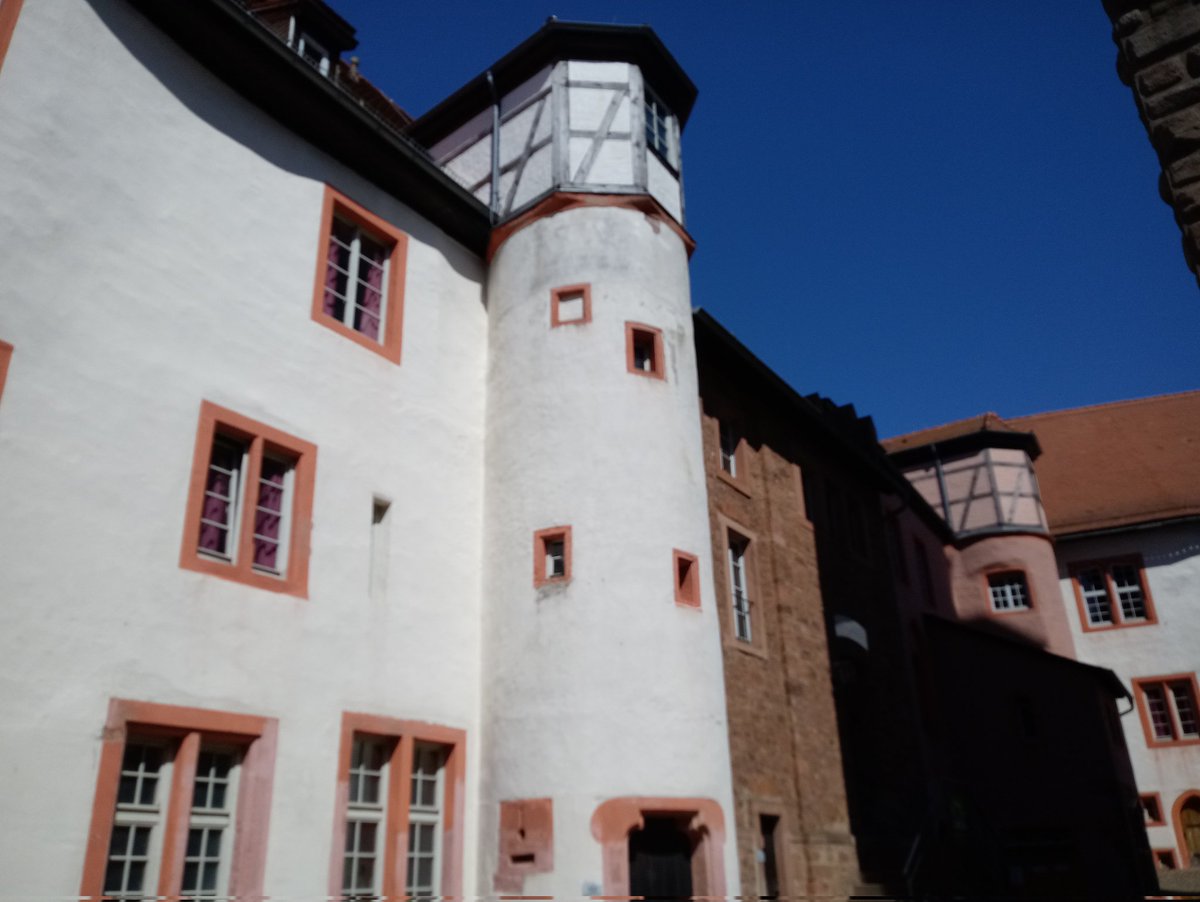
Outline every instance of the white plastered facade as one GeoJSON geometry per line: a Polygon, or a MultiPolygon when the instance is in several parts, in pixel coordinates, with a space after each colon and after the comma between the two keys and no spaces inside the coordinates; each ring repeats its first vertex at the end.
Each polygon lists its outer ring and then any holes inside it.
{"type": "Polygon", "coordinates": [[[5,815],[0,827],[0,893],[71,897],[79,890],[108,701],[128,699],[277,718],[279,728],[263,889],[274,898],[322,897],[331,879],[341,714],[353,711],[462,729],[467,745],[463,893],[489,894],[496,861],[496,802],[514,796],[554,797],[556,872],[530,878],[525,891],[577,894],[600,884],[600,847],[588,830],[594,807],[607,798],[635,795],[709,797],[725,810],[727,892],[738,893],[721,663],[711,571],[685,246],[674,230],[627,209],[572,210],[513,235],[490,267],[399,200],[294,135],[220,82],[121,0],[26,2],[0,77],[0,247],[0,338],[16,346],[0,406],[0,707],[5,815]],[[264,591],[178,566],[201,402],[210,401],[317,446],[307,598],[264,591]],[[326,184],[409,236],[400,366],[313,321],[311,309],[326,184]],[[575,577],[567,587],[540,593],[531,586],[532,529],[567,521],[574,527],[575,577]],[[667,379],[658,381],[625,371],[625,319],[663,329],[667,379]],[[593,323],[549,330],[549,288],[572,280],[593,285],[593,323]],[[673,547],[700,556],[701,610],[676,607],[671,592],[673,547]],[[371,595],[371,515],[377,498],[390,502],[385,593],[371,595]]]}

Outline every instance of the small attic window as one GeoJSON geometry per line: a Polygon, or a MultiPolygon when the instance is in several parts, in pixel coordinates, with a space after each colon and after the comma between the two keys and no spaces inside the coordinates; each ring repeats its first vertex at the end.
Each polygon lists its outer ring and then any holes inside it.
{"type": "Polygon", "coordinates": [[[324,75],[328,76],[330,71],[330,54],[322,45],[306,33],[300,32],[296,45],[296,49],[299,55],[315,67],[324,75]]]}

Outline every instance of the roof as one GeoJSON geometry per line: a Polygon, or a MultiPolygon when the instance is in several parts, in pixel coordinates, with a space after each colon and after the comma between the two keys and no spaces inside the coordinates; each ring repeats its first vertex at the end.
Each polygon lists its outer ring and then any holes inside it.
{"type": "Polygon", "coordinates": [[[945,458],[960,453],[968,453],[983,447],[1001,447],[1018,448],[1027,452],[1031,459],[1037,459],[1041,451],[1037,438],[1030,431],[1016,427],[992,411],[979,415],[880,441],[896,465],[904,468],[931,460],[935,457],[945,458]]]}
{"type": "Polygon", "coordinates": [[[1200,515],[1200,391],[1191,391],[1008,419],[1010,426],[1035,432],[1044,452],[1035,467],[1044,505],[1053,534],[1066,535],[1200,515]]]}
{"type": "Polygon", "coordinates": [[[488,75],[492,75],[497,93],[503,94],[519,85],[550,63],[566,59],[590,61],[624,61],[638,65],[655,92],[677,117],[682,129],[698,96],[696,87],[653,30],[648,25],[617,25],[559,21],[552,16],[537,32],[435,107],[417,119],[409,133],[428,147],[494,102],[488,75]]]}

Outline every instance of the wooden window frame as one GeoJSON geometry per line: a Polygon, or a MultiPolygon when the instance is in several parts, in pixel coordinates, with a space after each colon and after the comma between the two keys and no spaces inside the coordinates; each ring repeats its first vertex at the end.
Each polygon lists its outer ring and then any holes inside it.
{"type": "Polygon", "coordinates": [[[993,616],[1003,617],[1027,613],[1035,610],[1035,603],[1028,573],[1024,569],[1007,567],[985,571],[982,575],[988,613],[993,616]],[[1012,607],[1001,609],[995,608],[995,600],[992,594],[992,579],[1019,576],[1023,584],[1027,603],[1022,607],[1012,607]]]}
{"type": "Polygon", "coordinates": [[[676,605],[698,609],[701,605],[700,582],[700,568],[698,556],[674,548],[672,556],[674,584],[674,598],[676,605]]]}
{"type": "Polygon", "coordinates": [[[1151,793],[1143,793],[1139,794],[1139,803],[1146,818],[1144,823],[1146,827],[1166,826],[1166,813],[1163,806],[1161,794],[1157,792],[1151,793]],[[1146,809],[1146,804],[1148,800],[1157,808],[1158,814],[1158,819],[1150,819],[1146,809]]]}
{"type": "Polygon", "coordinates": [[[592,319],[592,303],[590,283],[580,283],[551,289],[550,322],[551,328],[563,326],[582,325],[590,323],[592,319]],[[582,298],[582,317],[577,319],[562,319],[560,306],[562,301],[577,296],[582,298]]]}
{"type": "Polygon", "coordinates": [[[572,577],[572,527],[567,525],[536,530],[533,537],[534,553],[534,563],[533,584],[535,588],[568,583],[572,577]],[[557,540],[563,542],[564,571],[562,575],[547,575],[546,568],[547,544],[557,540]]]}
{"type": "Polygon", "coordinates": [[[632,374],[662,381],[666,380],[664,349],[662,330],[649,325],[626,321],[625,326],[627,371],[632,374]],[[635,348],[640,335],[652,341],[651,369],[647,370],[639,368],[635,365],[635,348]]]}
{"type": "Polygon", "coordinates": [[[102,898],[126,741],[132,735],[140,740],[160,738],[175,749],[161,815],[157,888],[146,887],[148,894],[178,899],[181,891],[188,833],[192,817],[192,799],[196,766],[202,742],[236,747],[241,755],[239,782],[232,819],[234,834],[228,864],[228,897],[262,898],[278,722],[273,718],[113,698],[109,705],[100,753],[98,773],[80,891],[80,897],[102,898]]]}
{"type": "Polygon", "coordinates": [[[1151,748],[1176,747],[1200,745],[1200,735],[1192,736],[1184,736],[1173,694],[1170,689],[1172,684],[1184,683],[1189,687],[1194,712],[1200,726],[1200,687],[1194,672],[1138,678],[1132,680],[1133,689],[1147,745],[1151,748]],[[1170,739],[1160,739],[1155,735],[1144,688],[1150,685],[1161,687],[1164,691],[1164,697],[1167,703],[1174,737],[1170,739]]]}
{"type": "Polygon", "coordinates": [[[317,449],[315,445],[205,400],[201,405],[187,500],[180,560],[180,568],[223,578],[269,591],[307,598],[309,551],[317,449]],[[218,435],[226,435],[247,445],[246,464],[239,488],[242,500],[239,507],[241,522],[237,528],[237,545],[230,561],[202,553],[198,546],[207,477],[214,438],[218,435]],[[292,495],[289,507],[290,522],[286,537],[286,569],[279,576],[253,568],[253,515],[257,505],[249,502],[250,492],[258,490],[263,455],[280,455],[292,461],[292,495]]]}
{"type": "Polygon", "coordinates": [[[1155,606],[1151,594],[1143,560],[1140,555],[1127,555],[1118,557],[1070,563],[1068,568],[1083,632],[1098,632],[1154,625],[1158,624],[1155,606]],[[1140,620],[1124,620],[1111,571],[1116,566],[1133,566],[1137,572],[1147,617],[1140,620]],[[1092,624],[1088,615],[1086,603],[1079,577],[1080,572],[1099,569],[1104,578],[1106,597],[1114,622],[1107,624],[1092,624]]]}
{"type": "Polygon", "coordinates": [[[318,323],[398,365],[401,361],[403,326],[404,294],[408,245],[408,235],[327,185],[325,191],[321,216],[311,318],[318,323]],[[328,267],[329,243],[335,218],[348,222],[368,233],[376,242],[392,246],[388,260],[382,309],[382,334],[378,342],[324,312],[325,279],[328,267]]]}
{"type": "Polygon", "coordinates": [[[349,809],[349,778],[352,747],[356,736],[379,738],[391,744],[386,783],[387,800],[383,812],[384,825],[377,848],[382,850],[382,875],[378,878],[382,898],[400,899],[406,897],[410,795],[414,748],[418,744],[439,745],[446,751],[442,769],[442,800],[440,862],[440,898],[461,896],[465,790],[466,732],[459,729],[416,721],[362,713],[343,712],[338,757],[337,788],[329,886],[329,898],[342,899],[343,861],[349,809]]]}

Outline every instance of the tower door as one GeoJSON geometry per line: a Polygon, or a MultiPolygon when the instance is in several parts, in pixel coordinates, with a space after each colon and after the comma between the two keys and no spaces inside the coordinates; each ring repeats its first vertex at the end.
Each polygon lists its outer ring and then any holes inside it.
{"type": "Polygon", "coordinates": [[[630,895],[651,898],[687,898],[693,894],[692,870],[692,843],[683,824],[673,818],[645,816],[643,829],[633,831],[629,838],[629,855],[630,895]]]}
{"type": "Polygon", "coordinates": [[[1194,796],[1186,801],[1180,811],[1180,822],[1188,858],[1188,867],[1200,863],[1200,797],[1194,796]]]}

